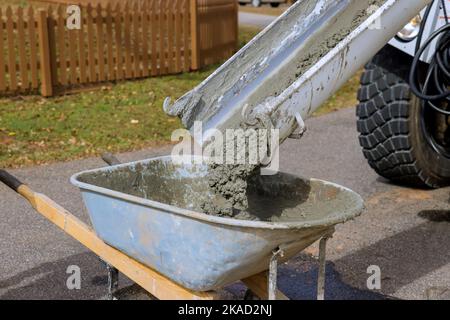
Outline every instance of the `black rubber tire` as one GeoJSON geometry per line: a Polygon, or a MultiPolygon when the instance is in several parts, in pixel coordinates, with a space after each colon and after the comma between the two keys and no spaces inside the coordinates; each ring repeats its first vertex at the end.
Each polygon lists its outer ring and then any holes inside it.
{"type": "Polygon", "coordinates": [[[438,152],[425,137],[422,102],[411,93],[407,80],[410,71],[411,57],[388,45],[377,54],[371,62],[367,64],[361,78],[361,85],[358,95],[359,104],[357,108],[359,140],[364,154],[372,168],[381,176],[398,183],[410,186],[435,188],[450,185],[450,159],[438,152]]]}
{"type": "Polygon", "coordinates": [[[274,3],[270,3],[270,6],[273,8],[278,8],[280,5],[280,3],[276,2],[272,2],[274,3]]]}

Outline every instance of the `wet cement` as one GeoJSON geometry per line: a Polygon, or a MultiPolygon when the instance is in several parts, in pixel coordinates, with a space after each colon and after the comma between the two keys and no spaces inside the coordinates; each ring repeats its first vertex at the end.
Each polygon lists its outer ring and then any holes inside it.
{"type": "MultiPolygon", "coordinates": [[[[202,212],[203,203],[225,203],[226,199],[212,192],[208,183],[208,165],[187,165],[177,166],[168,161],[152,161],[132,166],[122,167],[99,172],[85,174],[79,177],[79,181],[118,192],[197,212],[202,212]]],[[[339,192],[336,187],[306,180],[289,174],[280,173],[273,176],[266,176],[254,175],[247,180],[247,211],[236,212],[234,219],[275,222],[290,222],[309,221],[331,217],[339,212],[345,212],[352,204],[348,194],[339,192]]]]}
{"type": "Polygon", "coordinates": [[[249,201],[247,192],[248,186],[248,179],[253,176],[257,175],[258,169],[256,165],[223,165],[213,164],[209,166],[210,174],[208,178],[208,182],[210,189],[214,194],[219,195],[214,201],[208,201],[202,204],[201,207],[203,212],[212,215],[234,217],[239,216],[248,215],[247,211],[249,206],[249,201]]]}
{"type": "MultiPolygon", "coordinates": [[[[202,205],[202,210],[208,214],[235,217],[240,215],[249,216],[249,206],[248,179],[260,172],[259,167],[255,165],[248,165],[211,165],[210,170],[209,185],[214,194],[220,195],[221,201],[215,203],[207,202],[202,205]]],[[[365,9],[357,13],[350,26],[338,30],[330,36],[326,37],[315,49],[307,53],[297,66],[298,72],[295,76],[299,77],[308,70],[330,51],[334,48],[356,28],[372,14],[365,9]]],[[[381,6],[387,0],[372,0],[370,5],[381,6]]],[[[285,87],[287,87],[297,79],[292,79],[290,84],[285,87]]]]}
{"type": "MultiPolygon", "coordinates": [[[[349,26],[338,29],[333,33],[324,38],[313,50],[309,52],[302,58],[297,66],[297,78],[300,77],[313,66],[330,51],[333,49],[343,40],[354,30],[364,22],[374,12],[369,12],[368,8],[372,6],[381,7],[387,0],[372,0],[367,8],[361,10],[357,13],[349,26]]],[[[298,79],[292,79],[291,84],[298,79]]]]}
{"type": "MultiPolygon", "coordinates": [[[[234,154],[234,163],[245,163],[236,165],[224,164],[210,163],[208,169],[208,183],[212,193],[219,196],[217,199],[223,199],[226,201],[212,202],[206,202],[201,206],[204,213],[215,215],[232,217],[239,216],[249,216],[248,209],[249,205],[248,192],[248,182],[250,178],[260,174],[260,166],[256,164],[261,162],[260,156],[267,157],[267,150],[270,150],[270,145],[265,146],[264,150],[260,150],[262,141],[266,143],[271,139],[270,134],[267,134],[267,139],[260,140],[256,134],[253,138],[247,136],[239,142],[237,137],[232,138],[227,136],[223,153],[223,161],[228,160],[234,154]],[[257,156],[256,162],[250,163],[250,154],[257,156]],[[245,154],[244,159],[239,159],[238,154],[245,154]]],[[[249,129],[243,126],[243,131],[249,129]]]]}

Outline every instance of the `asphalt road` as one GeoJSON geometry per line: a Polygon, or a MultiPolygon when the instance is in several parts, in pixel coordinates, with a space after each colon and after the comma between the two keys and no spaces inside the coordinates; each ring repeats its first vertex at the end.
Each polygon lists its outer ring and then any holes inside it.
{"type": "Polygon", "coordinates": [[[257,27],[263,28],[267,26],[273,21],[277,18],[274,16],[259,14],[250,13],[244,12],[239,12],[239,24],[243,25],[247,25],[257,27]]]}
{"type": "MultiPolygon", "coordinates": [[[[282,146],[281,157],[282,170],[306,176],[329,180],[346,186],[360,193],[366,201],[367,208],[362,216],[353,221],[338,227],[334,239],[330,239],[327,270],[327,299],[404,299],[449,298],[450,278],[450,232],[449,189],[429,191],[407,189],[390,184],[373,173],[362,156],[357,139],[354,110],[349,109],[307,121],[308,133],[301,141],[290,140],[282,146]],[[374,265],[381,268],[382,290],[373,291],[367,289],[368,267],[374,265]]],[[[26,202],[4,186],[0,186],[0,299],[100,299],[105,295],[107,278],[104,267],[98,258],[32,210],[26,202]],[[80,266],[82,274],[82,290],[68,290],[66,284],[67,277],[66,270],[71,265],[80,266]]],[[[70,185],[69,178],[72,174],[87,169],[104,166],[98,158],[16,170],[12,171],[35,189],[49,196],[82,219],[88,221],[78,190],[70,185]]],[[[314,246],[280,268],[279,287],[292,299],[314,299],[317,270],[317,247],[314,246]]],[[[137,160],[167,153],[168,148],[119,155],[122,161],[137,160]]],[[[226,289],[237,298],[241,298],[245,289],[241,284],[235,284],[226,289]]],[[[121,286],[128,286],[130,282],[122,277],[121,286]]]]}

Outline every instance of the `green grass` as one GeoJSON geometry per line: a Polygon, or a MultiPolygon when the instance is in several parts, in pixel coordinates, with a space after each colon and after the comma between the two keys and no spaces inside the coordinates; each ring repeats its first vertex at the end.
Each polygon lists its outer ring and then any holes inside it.
{"type": "MultiPolygon", "coordinates": [[[[17,167],[69,160],[98,155],[106,151],[115,152],[125,152],[169,143],[172,131],[182,126],[178,119],[168,117],[162,110],[163,100],[168,96],[176,99],[197,85],[217,68],[217,64],[197,72],[121,83],[108,88],[47,99],[37,96],[28,96],[0,99],[0,167],[17,167]]],[[[318,114],[322,114],[342,108],[356,105],[355,94],[358,82],[356,76],[351,82],[325,104],[318,114]]],[[[240,31],[240,46],[245,45],[259,30],[254,28],[243,27],[240,31]]]]}
{"type": "Polygon", "coordinates": [[[353,107],[358,104],[357,97],[357,92],[360,85],[360,78],[362,71],[360,71],[352,77],[343,87],[326,102],[322,106],[313,116],[318,116],[343,109],[353,107]]]}
{"type": "Polygon", "coordinates": [[[239,47],[242,47],[255,37],[261,30],[260,28],[249,26],[240,26],[239,29],[239,47]]]}
{"type": "Polygon", "coordinates": [[[108,89],[46,99],[37,96],[0,100],[0,167],[16,167],[25,165],[47,163],[97,155],[105,151],[118,152],[133,150],[169,142],[172,131],[182,126],[177,119],[166,116],[162,109],[162,104],[166,96],[177,98],[195,86],[214,70],[214,66],[202,71],[172,76],[122,83],[108,89]]]}
{"type": "Polygon", "coordinates": [[[15,5],[21,6],[25,6],[34,2],[32,2],[25,0],[0,0],[0,6],[15,5]]]}

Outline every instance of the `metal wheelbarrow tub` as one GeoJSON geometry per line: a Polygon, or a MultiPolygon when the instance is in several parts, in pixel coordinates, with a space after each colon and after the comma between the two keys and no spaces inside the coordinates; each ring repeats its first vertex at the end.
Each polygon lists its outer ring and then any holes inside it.
{"type": "Polygon", "coordinates": [[[199,203],[215,196],[208,192],[208,165],[195,163],[179,165],[173,163],[171,157],[161,157],[95,170],[86,171],[73,176],[70,181],[80,188],[95,231],[103,241],[187,288],[196,291],[207,291],[216,289],[267,270],[273,251],[281,248],[285,254],[279,261],[286,261],[330,232],[336,225],[353,219],[363,211],[363,201],[360,196],[348,189],[331,183],[312,179],[308,180],[282,173],[272,176],[258,176],[249,183],[250,212],[262,219],[273,222],[241,220],[211,216],[200,212],[199,203]]]}

